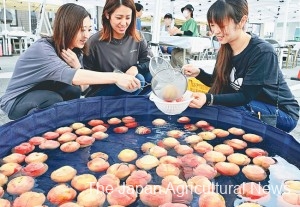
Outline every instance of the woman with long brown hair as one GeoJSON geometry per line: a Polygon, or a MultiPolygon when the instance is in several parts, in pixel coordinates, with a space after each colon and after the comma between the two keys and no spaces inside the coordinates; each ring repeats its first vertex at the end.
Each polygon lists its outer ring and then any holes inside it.
{"type": "Polygon", "coordinates": [[[81,58],[82,54],[85,50],[85,44],[90,36],[91,28],[91,17],[84,7],[70,3],[61,6],[58,10],[55,17],[53,33],[52,37],[39,39],[26,50],[19,58],[16,63],[14,71],[4,95],[0,98],[1,109],[7,113],[10,119],[16,119],[40,109],[48,107],[56,103],[73,99],[80,98],[81,92],[80,85],[97,84],[117,84],[129,90],[140,89],[140,84],[139,80],[132,76],[127,74],[107,73],[96,72],[87,70],[82,70],[81,58]]]}
{"type": "Polygon", "coordinates": [[[260,116],[267,123],[285,131],[289,132],[296,127],[299,116],[299,105],[287,85],[284,79],[278,63],[278,58],[272,45],[256,36],[245,31],[245,27],[248,16],[248,4],[246,0],[217,0],[209,9],[207,13],[207,18],[210,29],[217,38],[221,46],[217,58],[213,74],[211,75],[207,73],[203,70],[192,65],[187,65],[183,66],[184,73],[189,76],[195,77],[206,85],[211,87],[209,93],[194,93],[195,99],[191,102],[190,107],[196,108],[200,108],[204,105],[220,105],[234,107],[246,111],[248,114],[260,116]]]}
{"type": "MultiPolygon", "coordinates": [[[[109,72],[117,71],[121,73],[125,73],[133,76],[139,79],[143,88],[144,82],[150,82],[152,78],[149,71],[149,65],[148,48],[146,40],[142,36],[140,32],[136,28],[136,9],[133,0],[107,0],[104,6],[102,16],[102,22],[103,28],[92,36],[91,37],[88,42],[89,46],[89,51],[87,55],[84,55],[83,60],[84,67],[94,71],[109,72]]],[[[127,91],[121,89],[115,85],[91,85],[89,91],[86,96],[111,96],[118,95],[139,94],[142,92],[142,88],[136,91],[127,91]]],[[[149,92],[149,89],[143,89],[144,94],[145,93],[149,92]]]]}

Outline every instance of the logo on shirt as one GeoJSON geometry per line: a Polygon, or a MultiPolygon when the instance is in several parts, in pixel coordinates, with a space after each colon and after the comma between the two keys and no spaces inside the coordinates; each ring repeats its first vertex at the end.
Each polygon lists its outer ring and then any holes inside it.
{"type": "Polygon", "coordinates": [[[230,81],[231,81],[230,85],[233,89],[237,91],[240,90],[241,87],[243,82],[243,78],[237,78],[236,71],[235,67],[233,67],[230,75],[230,81]]]}
{"type": "Polygon", "coordinates": [[[130,50],[130,54],[131,53],[137,52],[137,49],[132,49],[134,50],[130,50]]]}

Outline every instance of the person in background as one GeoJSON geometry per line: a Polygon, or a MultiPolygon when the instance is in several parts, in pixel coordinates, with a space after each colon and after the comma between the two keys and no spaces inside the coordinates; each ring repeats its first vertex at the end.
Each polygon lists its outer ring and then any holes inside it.
{"type": "Polygon", "coordinates": [[[189,107],[196,108],[200,108],[206,105],[220,105],[237,108],[244,111],[251,116],[257,116],[269,118],[273,117],[273,119],[265,120],[266,124],[271,124],[284,131],[289,132],[296,127],[299,116],[299,104],[295,99],[283,77],[283,75],[280,69],[277,56],[272,45],[255,35],[245,32],[245,27],[248,17],[248,4],[246,0],[242,0],[238,1],[234,0],[217,0],[209,9],[207,13],[207,19],[211,31],[217,38],[221,46],[219,50],[214,70],[212,75],[205,73],[203,69],[190,65],[186,65],[182,68],[185,75],[195,77],[206,85],[211,87],[207,94],[201,93],[193,93],[194,98],[189,107]]]}
{"type": "MultiPolygon", "coordinates": [[[[193,15],[194,9],[192,5],[188,4],[182,8],[181,7],[181,11],[186,20],[182,26],[181,28],[174,27],[169,32],[171,36],[183,36],[198,37],[199,35],[198,26],[196,21],[194,20],[193,15]]],[[[170,62],[173,67],[182,67],[185,61],[183,58],[184,57],[182,48],[174,48],[172,51],[171,58],[171,62],[170,62]]],[[[187,49],[186,56],[188,58],[190,58],[191,54],[187,49]]]]}
{"type": "MultiPolygon", "coordinates": [[[[169,34],[169,30],[170,32],[171,30],[174,26],[173,22],[173,18],[172,14],[169,13],[165,14],[164,19],[164,24],[161,28],[162,36],[164,32],[165,33],[169,34]]],[[[167,46],[160,46],[161,51],[164,53],[166,53],[171,54],[171,53],[174,48],[175,47],[167,46]]]]}
{"type": "Polygon", "coordinates": [[[141,17],[143,13],[143,5],[142,5],[139,3],[135,3],[136,13],[136,29],[140,31],[142,30],[141,19],[141,17]]]}
{"type": "Polygon", "coordinates": [[[92,28],[91,17],[84,7],[71,3],[61,5],[56,14],[53,29],[53,36],[49,38],[42,38],[38,40],[27,49],[19,58],[16,63],[14,71],[5,93],[0,99],[1,109],[8,114],[9,119],[14,120],[38,110],[51,106],[56,103],[73,99],[80,98],[81,92],[80,85],[95,84],[118,84],[128,89],[137,89],[141,87],[140,81],[133,76],[128,74],[105,73],[90,71],[82,69],[81,59],[82,53],[86,52],[86,42],[90,36],[90,33],[92,28]]]}
{"type": "Polygon", "coordinates": [[[150,86],[143,88],[146,82],[151,82],[152,77],[149,70],[149,64],[150,60],[148,56],[148,48],[146,40],[141,35],[140,31],[136,30],[135,20],[136,16],[135,7],[133,0],[107,0],[103,9],[102,22],[103,27],[102,30],[92,35],[88,41],[89,49],[88,54],[84,55],[83,60],[84,67],[90,70],[102,72],[114,72],[124,73],[137,78],[140,80],[142,88],[135,91],[128,91],[120,89],[117,85],[91,85],[85,97],[98,96],[103,96],[126,95],[133,94],[133,95],[149,93],[151,88],[150,86]]]}

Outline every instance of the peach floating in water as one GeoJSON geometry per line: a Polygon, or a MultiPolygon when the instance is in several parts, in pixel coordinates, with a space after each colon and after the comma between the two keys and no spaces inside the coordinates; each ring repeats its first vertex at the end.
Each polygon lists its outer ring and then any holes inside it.
{"type": "Polygon", "coordinates": [[[26,155],[18,153],[13,153],[3,158],[2,161],[5,163],[19,163],[19,164],[23,162],[24,162],[24,161],[26,157],[26,155]]]}
{"type": "Polygon", "coordinates": [[[218,129],[212,129],[214,130],[210,131],[216,135],[216,137],[220,138],[224,138],[228,136],[229,136],[230,133],[227,131],[222,129],[216,128],[218,129]]]}
{"type": "Polygon", "coordinates": [[[93,159],[97,158],[101,158],[105,160],[108,160],[108,156],[109,157],[106,153],[100,152],[96,152],[92,154],[91,154],[90,158],[93,159]]]}
{"type": "Polygon", "coordinates": [[[60,150],[64,152],[69,153],[77,151],[80,147],[80,144],[79,143],[75,141],[73,141],[64,143],[60,146],[60,150]]]}
{"type": "Polygon", "coordinates": [[[220,152],[214,151],[210,151],[208,152],[203,155],[204,159],[205,159],[209,162],[213,162],[214,163],[218,162],[222,162],[226,160],[226,159],[225,155],[220,152]]]}
{"type": "Polygon", "coordinates": [[[186,124],[190,122],[190,118],[185,116],[183,116],[179,118],[178,117],[177,122],[182,124],[186,124]]]}
{"type": "Polygon", "coordinates": [[[247,178],[252,181],[263,181],[267,176],[266,172],[265,171],[262,167],[255,165],[247,165],[242,168],[242,171],[247,178]]]}
{"type": "Polygon", "coordinates": [[[180,203],[165,203],[165,204],[158,206],[161,207],[187,207],[187,205],[180,203]]]}
{"type": "Polygon", "coordinates": [[[188,136],[184,139],[186,143],[187,142],[189,144],[195,144],[203,140],[202,137],[201,137],[197,135],[191,135],[189,136],[188,136]]]}
{"type": "Polygon", "coordinates": [[[179,176],[180,172],[180,169],[177,167],[171,164],[159,164],[156,169],[156,171],[157,175],[161,177],[165,177],[169,175],[172,175],[179,176]]]}
{"type": "Polygon", "coordinates": [[[195,176],[199,175],[197,176],[204,176],[211,180],[211,179],[215,178],[215,177],[217,174],[217,172],[215,168],[207,164],[200,164],[195,168],[193,170],[193,175],[195,176]]]}
{"type": "Polygon", "coordinates": [[[298,193],[300,192],[300,180],[288,180],[284,182],[284,188],[286,191],[298,193]]]}
{"type": "Polygon", "coordinates": [[[137,187],[144,187],[150,182],[152,178],[151,174],[150,174],[143,170],[136,170],[138,171],[133,171],[130,176],[126,179],[126,185],[132,187],[136,188],[137,187]]]}
{"type": "Polygon", "coordinates": [[[234,153],[230,155],[227,158],[228,161],[232,163],[234,163],[240,166],[243,165],[248,165],[250,162],[251,161],[249,157],[243,154],[239,153],[234,153]]]}
{"type": "Polygon", "coordinates": [[[3,164],[0,168],[0,173],[4,175],[9,177],[10,176],[20,171],[22,167],[20,164],[16,163],[7,163],[3,164]]]}
{"type": "Polygon", "coordinates": [[[300,205],[300,194],[293,192],[283,192],[281,196],[284,201],[290,204],[298,206],[300,205]]]}
{"type": "Polygon", "coordinates": [[[128,122],[130,123],[125,123],[125,127],[130,128],[136,128],[139,124],[136,122],[128,122]]]}
{"type": "Polygon", "coordinates": [[[0,185],[0,198],[2,198],[4,194],[4,191],[2,187],[0,185]]]}
{"type": "Polygon", "coordinates": [[[244,140],[249,141],[247,142],[258,143],[264,140],[263,139],[261,136],[255,134],[247,133],[249,134],[245,134],[242,136],[244,140]]]}
{"type": "Polygon", "coordinates": [[[42,193],[33,192],[29,191],[31,192],[26,192],[22,194],[14,200],[13,205],[13,207],[32,207],[39,206],[43,205],[46,199],[45,195],[42,193]],[[25,204],[27,205],[24,205],[25,204]]]}
{"type": "Polygon", "coordinates": [[[167,124],[167,123],[164,119],[158,118],[156,120],[155,118],[152,122],[153,125],[156,126],[163,126],[167,124]]]}
{"type": "Polygon", "coordinates": [[[170,138],[171,137],[178,139],[183,136],[184,132],[180,130],[171,130],[167,132],[167,134],[170,138]]]}
{"type": "Polygon", "coordinates": [[[85,124],[78,122],[74,122],[76,123],[73,123],[70,127],[75,130],[79,129],[80,128],[85,127],[85,124]]]}
{"type": "Polygon", "coordinates": [[[106,193],[110,192],[114,189],[120,185],[120,179],[116,176],[113,174],[105,174],[99,178],[97,183],[96,185],[97,189],[106,193]]]}
{"type": "Polygon", "coordinates": [[[58,141],[54,140],[46,140],[46,141],[41,143],[39,146],[40,149],[55,149],[59,147],[60,145],[60,143],[58,141]]]}
{"type": "Polygon", "coordinates": [[[71,132],[67,132],[62,134],[61,134],[59,138],[58,136],[58,141],[62,143],[68,142],[76,140],[77,136],[77,135],[71,132]]]}
{"type": "Polygon", "coordinates": [[[175,147],[175,146],[180,144],[178,140],[172,137],[166,137],[168,138],[164,138],[162,141],[163,145],[168,148],[172,148],[175,147]]]}
{"type": "Polygon", "coordinates": [[[101,158],[95,158],[91,160],[87,163],[87,165],[89,170],[93,172],[102,172],[106,170],[107,170],[110,165],[107,161],[101,158]]]}
{"type": "Polygon", "coordinates": [[[159,159],[160,164],[171,164],[177,167],[180,167],[182,163],[180,159],[172,156],[167,155],[162,157],[159,159]]]}
{"type": "Polygon", "coordinates": [[[239,149],[237,150],[243,149],[247,147],[247,143],[244,141],[239,139],[235,139],[235,138],[233,139],[226,140],[225,139],[224,144],[226,144],[230,146],[234,149],[239,149]]]}
{"type": "Polygon", "coordinates": [[[120,179],[122,179],[126,177],[131,174],[132,171],[135,170],[135,166],[131,164],[123,163],[116,163],[112,165],[107,169],[107,173],[113,174],[117,176],[120,179]]]}
{"type": "Polygon", "coordinates": [[[112,125],[116,125],[121,123],[122,122],[121,119],[114,117],[112,118],[111,118],[108,120],[107,121],[108,124],[112,125]]]}
{"type": "Polygon", "coordinates": [[[124,126],[118,126],[120,127],[115,127],[113,130],[115,133],[120,134],[126,133],[128,131],[128,127],[124,126]]]}
{"type": "Polygon", "coordinates": [[[174,148],[174,150],[175,150],[177,154],[182,155],[190,154],[193,153],[194,149],[193,151],[193,148],[187,145],[179,144],[180,145],[176,145],[174,148]]]}
{"type": "Polygon", "coordinates": [[[202,141],[200,142],[199,142],[193,146],[194,150],[198,152],[199,153],[203,154],[209,151],[212,151],[213,150],[213,146],[207,142],[206,141],[202,141]]]}
{"type": "Polygon", "coordinates": [[[226,144],[219,144],[214,147],[214,151],[220,152],[225,155],[227,156],[234,153],[234,149],[230,146],[226,144]]]}
{"type": "Polygon", "coordinates": [[[14,153],[24,154],[25,155],[31,152],[35,149],[35,146],[27,142],[24,142],[14,147],[12,151],[14,153]]]}
{"type": "Polygon", "coordinates": [[[78,194],[77,199],[77,203],[82,206],[93,207],[93,206],[97,207],[99,206],[103,206],[104,203],[106,199],[106,197],[105,193],[96,189],[91,189],[93,188],[82,191],[78,194]]]}
{"type": "Polygon", "coordinates": [[[76,134],[80,136],[84,135],[88,135],[92,134],[93,131],[89,128],[87,127],[83,127],[78,129],[75,131],[76,134]]]}
{"type": "Polygon", "coordinates": [[[135,122],[135,118],[131,116],[126,116],[122,118],[122,122],[126,124],[126,123],[130,123],[135,122]]]}
{"type": "Polygon", "coordinates": [[[93,119],[89,121],[88,124],[89,125],[93,127],[95,126],[104,124],[104,121],[99,119],[93,119]]]}
{"type": "Polygon", "coordinates": [[[99,132],[97,131],[106,132],[107,131],[107,127],[106,127],[103,125],[96,125],[98,126],[94,126],[92,129],[93,132],[99,132]]]}
{"type": "Polygon", "coordinates": [[[59,205],[64,203],[72,201],[76,196],[77,195],[76,191],[72,188],[68,186],[65,184],[60,184],[56,186],[52,188],[51,188],[47,195],[47,199],[53,204],[59,205]]]}
{"type": "Polygon", "coordinates": [[[159,159],[158,161],[157,157],[150,155],[146,155],[142,157],[137,160],[136,161],[136,166],[141,169],[148,170],[149,170],[159,165],[159,159]]]}
{"type": "Polygon", "coordinates": [[[128,206],[136,201],[137,195],[136,191],[134,189],[124,185],[123,185],[116,188],[112,191],[107,194],[107,200],[110,205],[117,205],[128,206]]]}
{"type": "Polygon", "coordinates": [[[140,135],[144,135],[149,134],[151,133],[151,129],[147,127],[143,126],[140,126],[136,128],[135,133],[140,135]]]}
{"type": "Polygon", "coordinates": [[[199,136],[204,140],[212,140],[216,138],[216,135],[214,133],[207,131],[203,132],[198,133],[198,137],[199,136]]]}
{"type": "Polygon", "coordinates": [[[23,193],[30,191],[34,186],[35,182],[33,178],[29,176],[20,176],[15,178],[14,178],[8,182],[7,187],[7,192],[12,195],[20,195],[23,193]]]}
{"type": "Polygon", "coordinates": [[[31,176],[32,177],[36,177],[41,175],[45,173],[48,169],[48,165],[42,162],[34,162],[30,163],[24,167],[23,167],[21,171],[23,175],[31,176]]]}
{"type": "Polygon", "coordinates": [[[263,206],[257,203],[249,202],[245,202],[241,204],[236,207],[263,207],[263,206]]]}
{"type": "Polygon", "coordinates": [[[5,175],[1,173],[0,174],[0,187],[1,187],[7,183],[8,179],[9,178],[5,175]]]}
{"type": "Polygon", "coordinates": [[[156,146],[157,145],[152,142],[145,142],[147,143],[143,143],[141,147],[141,149],[144,153],[148,152],[151,147],[156,146]]]}
{"type": "Polygon", "coordinates": [[[80,145],[80,147],[86,147],[91,145],[95,142],[95,138],[90,136],[86,136],[85,135],[81,136],[80,135],[77,139],[76,137],[76,143],[77,141],[80,145]]]}
{"type": "Polygon", "coordinates": [[[118,155],[118,159],[122,161],[123,162],[130,162],[136,159],[137,158],[137,154],[134,150],[128,149],[123,149],[118,155]]]}
{"type": "Polygon", "coordinates": [[[214,186],[212,182],[210,182],[210,181],[207,177],[203,176],[195,176],[188,179],[187,184],[189,189],[193,192],[199,195],[205,193],[209,192],[213,192],[214,190],[214,186]]]}
{"type": "Polygon", "coordinates": [[[201,194],[200,198],[199,199],[199,207],[226,207],[225,203],[225,199],[220,194],[213,192],[207,192],[209,193],[205,193],[201,194]]]}
{"type": "Polygon", "coordinates": [[[207,122],[203,120],[201,120],[197,122],[196,123],[195,125],[200,128],[202,128],[210,126],[211,125],[207,122]]]}
{"type": "Polygon", "coordinates": [[[196,154],[187,154],[179,158],[181,161],[183,167],[189,167],[194,168],[198,166],[200,164],[206,163],[206,160],[202,157],[196,154]]]}
{"type": "Polygon", "coordinates": [[[237,175],[240,171],[240,169],[238,165],[234,163],[223,162],[219,162],[215,164],[215,167],[218,173],[220,173],[222,175],[228,176],[232,176],[237,175]]]}
{"type": "Polygon", "coordinates": [[[60,134],[56,132],[55,132],[50,131],[45,133],[44,132],[43,137],[48,140],[52,140],[58,138],[60,134]]]}
{"type": "Polygon", "coordinates": [[[236,127],[232,127],[228,129],[228,132],[234,135],[239,136],[246,134],[244,133],[246,132],[242,129],[236,127]]]}
{"type": "Polygon", "coordinates": [[[262,167],[265,169],[268,169],[270,166],[271,165],[275,164],[276,162],[273,158],[266,156],[258,156],[254,157],[252,161],[253,161],[254,164],[262,167]]]}
{"type": "Polygon", "coordinates": [[[192,124],[185,124],[184,127],[185,130],[192,132],[198,130],[198,127],[196,125],[192,124]]]}
{"type": "Polygon", "coordinates": [[[261,185],[254,182],[248,182],[246,183],[244,182],[238,187],[237,192],[238,194],[244,197],[246,197],[252,199],[258,199],[264,197],[268,195],[268,192],[264,190],[264,189],[261,185]]]}
{"type": "Polygon", "coordinates": [[[66,203],[65,203],[59,206],[60,207],[83,207],[81,206],[76,203],[72,202],[68,202],[66,203]]]}
{"type": "Polygon", "coordinates": [[[46,140],[44,137],[34,136],[36,137],[33,137],[29,139],[29,143],[32,145],[39,145],[46,140]]]}
{"type": "Polygon", "coordinates": [[[267,156],[268,154],[268,152],[262,149],[258,148],[247,148],[245,151],[245,152],[249,157],[253,158],[259,156],[267,156]]]}
{"type": "Polygon", "coordinates": [[[75,176],[77,172],[77,170],[70,166],[63,166],[59,168],[51,173],[51,179],[56,182],[61,183],[63,183],[71,181],[75,176]]]}
{"type": "Polygon", "coordinates": [[[152,155],[158,158],[168,155],[166,154],[168,153],[167,150],[159,146],[154,145],[156,146],[151,147],[148,151],[147,153],[150,155],[152,155]]]}
{"type": "Polygon", "coordinates": [[[27,163],[38,162],[44,162],[48,159],[48,155],[44,153],[40,152],[32,152],[34,153],[30,153],[25,159],[26,164],[27,163]]]}
{"type": "Polygon", "coordinates": [[[157,206],[170,202],[172,202],[172,193],[170,190],[159,185],[146,185],[142,190],[140,193],[140,199],[144,205],[149,206],[157,206]]]}
{"type": "Polygon", "coordinates": [[[3,207],[11,207],[11,205],[10,201],[9,201],[5,199],[1,199],[0,197],[0,206],[3,207]]]}
{"type": "Polygon", "coordinates": [[[71,186],[76,189],[76,190],[81,191],[92,188],[93,187],[96,185],[97,180],[95,176],[91,174],[82,174],[80,175],[74,176],[71,181],[71,186]]]}
{"type": "Polygon", "coordinates": [[[64,126],[66,127],[60,127],[55,130],[55,132],[60,134],[60,135],[68,132],[72,132],[74,130],[72,129],[74,128],[70,127],[64,126]]]}

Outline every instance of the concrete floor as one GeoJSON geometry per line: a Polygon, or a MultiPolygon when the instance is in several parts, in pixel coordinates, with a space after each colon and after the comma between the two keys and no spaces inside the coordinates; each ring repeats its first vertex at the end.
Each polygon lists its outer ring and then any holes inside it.
{"type": "MultiPolygon", "coordinates": [[[[5,91],[10,78],[16,62],[19,56],[15,55],[16,56],[0,57],[0,69],[1,67],[0,74],[0,96],[2,96],[3,95],[5,91]]],[[[300,64],[298,61],[298,65],[294,68],[282,69],[283,72],[286,80],[295,97],[298,101],[299,104],[300,102],[300,81],[295,80],[291,80],[291,77],[297,77],[298,72],[300,72],[300,64]]],[[[299,121],[297,126],[290,134],[296,139],[300,142],[300,123],[299,121]]],[[[10,121],[3,111],[0,110],[0,125],[2,125],[10,121]]]]}

